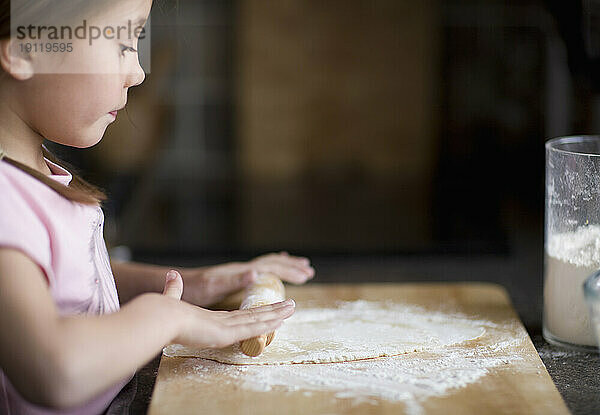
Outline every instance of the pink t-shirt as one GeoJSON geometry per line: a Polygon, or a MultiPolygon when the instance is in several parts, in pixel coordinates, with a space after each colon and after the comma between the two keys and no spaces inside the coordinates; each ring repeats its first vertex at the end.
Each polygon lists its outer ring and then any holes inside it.
{"type": "MultiPolygon", "coordinates": [[[[103,235],[104,215],[100,206],[86,205],[68,200],[40,181],[10,164],[0,160],[0,246],[19,249],[40,267],[48,282],[50,291],[60,315],[81,314],[96,315],[119,311],[119,302],[116,288],[103,235]]],[[[13,415],[70,414],[101,414],[127,382],[132,378],[133,374],[112,387],[82,407],[59,411],[34,405],[21,397],[0,368],[0,413],[13,415]]],[[[71,172],[44,158],[52,173],[49,177],[67,186],[72,178],[71,172]]]]}

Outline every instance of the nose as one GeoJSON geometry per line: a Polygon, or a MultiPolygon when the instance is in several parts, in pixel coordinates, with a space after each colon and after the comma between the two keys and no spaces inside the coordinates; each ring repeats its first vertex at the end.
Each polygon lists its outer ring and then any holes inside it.
{"type": "Polygon", "coordinates": [[[126,87],[131,87],[136,86],[140,84],[144,81],[145,77],[145,73],[139,62],[139,59],[135,59],[135,64],[133,70],[129,72],[126,81],[126,87]]]}

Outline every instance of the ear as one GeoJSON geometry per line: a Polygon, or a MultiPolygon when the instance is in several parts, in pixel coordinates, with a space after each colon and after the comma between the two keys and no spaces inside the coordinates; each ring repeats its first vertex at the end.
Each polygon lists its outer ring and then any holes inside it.
{"type": "Polygon", "coordinates": [[[29,53],[25,52],[21,53],[18,51],[19,45],[11,39],[2,39],[0,42],[0,65],[5,72],[9,74],[14,78],[18,80],[26,80],[31,78],[34,74],[34,70],[29,53]]]}

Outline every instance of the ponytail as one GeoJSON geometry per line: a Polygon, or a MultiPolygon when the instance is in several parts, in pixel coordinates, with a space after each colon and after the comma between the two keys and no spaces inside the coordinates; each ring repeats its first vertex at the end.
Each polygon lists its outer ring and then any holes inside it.
{"type": "Polygon", "coordinates": [[[89,183],[75,173],[73,166],[61,161],[44,146],[42,145],[43,156],[52,162],[62,166],[66,166],[71,173],[72,179],[69,185],[64,185],[36,170],[9,157],[0,148],[0,160],[8,163],[39,180],[62,196],[71,201],[89,205],[99,205],[108,198],[105,193],[99,188],[89,183]]]}

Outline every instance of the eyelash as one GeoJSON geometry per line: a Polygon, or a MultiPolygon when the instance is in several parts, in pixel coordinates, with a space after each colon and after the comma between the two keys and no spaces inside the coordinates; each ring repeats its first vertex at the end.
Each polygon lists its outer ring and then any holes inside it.
{"type": "Polygon", "coordinates": [[[132,47],[122,44],[121,45],[121,55],[124,56],[124,52],[127,51],[133,52],[137,52],[137,50],[132,47]]]}

